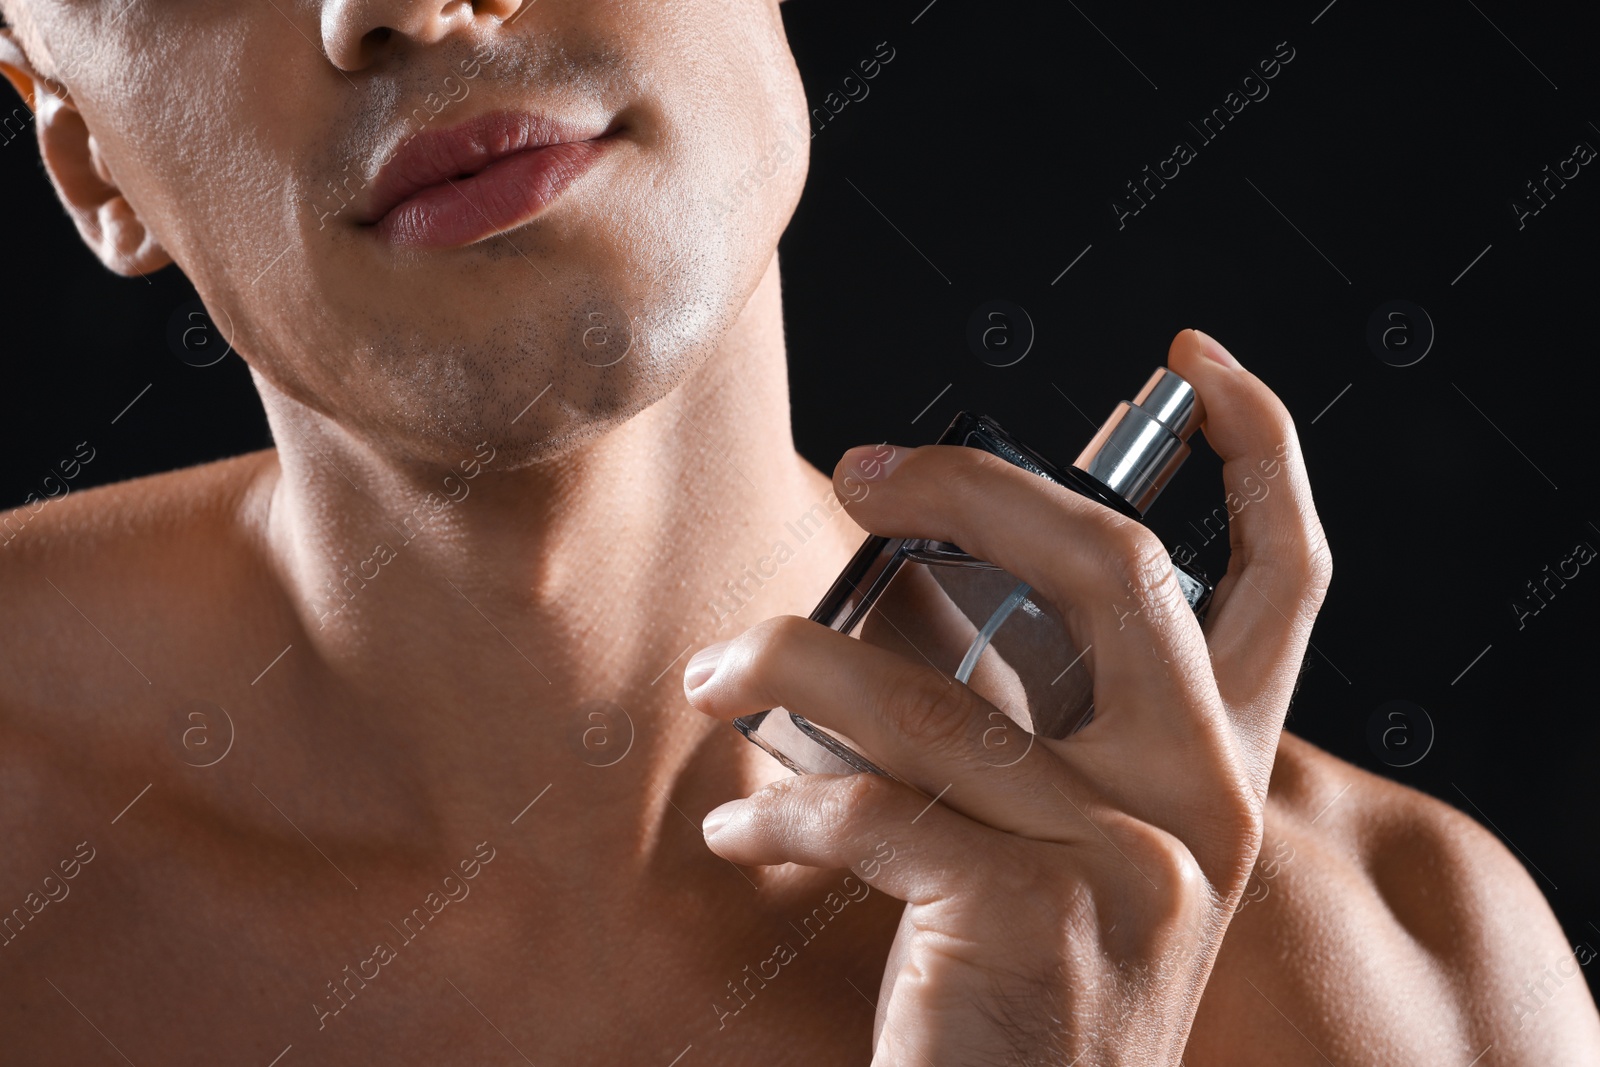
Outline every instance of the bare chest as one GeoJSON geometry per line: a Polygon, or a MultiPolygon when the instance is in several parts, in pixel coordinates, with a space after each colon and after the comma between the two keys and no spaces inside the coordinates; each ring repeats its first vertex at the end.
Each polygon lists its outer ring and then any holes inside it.
{"type": "Polygon", "coordinates": [[[369,1062],[447,1064],[582,1062],[711,1064],[868,1063],[877,983],[901,905],[879,894],[820,913],[798,897],[788,909],[691,908],[674,893],[663,893],[654,907],[615,907],[599,889],[586,899],[568,886],[541,886],[507,847],[468,875],[461,867],[363,877],[360,888],[296,870],[277,878],[246,857],[222,856],[203,870],[101,848],[54,899],[12,931],[0,953],[0,1017],[9,1063],[98,1062],[108,1055],[138,1064],[369,1062]]]}

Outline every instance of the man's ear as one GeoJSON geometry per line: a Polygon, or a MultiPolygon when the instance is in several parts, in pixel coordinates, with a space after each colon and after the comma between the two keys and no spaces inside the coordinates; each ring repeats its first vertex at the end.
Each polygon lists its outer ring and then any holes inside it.
{"type": "MultiPolygon", "coordinates": [[[[74,221],[82,238],[103,264],[116,273],[132,277],[156,271],[173,262],[121,193],[95,139],[64,87],[41,76],[31,64],[12,28],[0,28],[0,70],[32,112],[41,157],[59,198],[74,221]]],[[[0,130],[13,137],[18,127],[18,112],[14,109],[10,117],[0,117],[0,130]]]]}

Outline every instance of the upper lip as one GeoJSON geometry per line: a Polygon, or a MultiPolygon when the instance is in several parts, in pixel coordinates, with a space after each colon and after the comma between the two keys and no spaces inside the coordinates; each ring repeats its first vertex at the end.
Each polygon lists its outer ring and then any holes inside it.
{"type": "Polygon", "coordinates": [[[603,135],[603,131],[528,112],[497,110],[477,116],[448,129],[424,131],[410,138],[383,164],[372,183],[366,207],[358,214],[359,223],[374,224],[417,191],[456,178],[472,175],[498,160],[514,153],[561,143],[591,140],[603,135]]]}

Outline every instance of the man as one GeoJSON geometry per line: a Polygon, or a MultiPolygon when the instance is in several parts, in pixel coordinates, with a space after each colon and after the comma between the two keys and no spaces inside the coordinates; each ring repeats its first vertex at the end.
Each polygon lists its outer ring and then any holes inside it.
{"type": "Polygon", "coordinates": [[[805,104],[774,3],[598,4],[567,0],[311,0],[279,5],[8,0],[0,67],[30,106],[48,176],[94,254],[127,276],[179,264],[251,369],[271,422],[275,449],[19,508],[7,523],[1,816],[7,839],[0,1006],[7,1062],[482,1063],[1272,1063],[1536,1064],[1600,1062],[1600,1025],[1573,952],[1531,879],[1488,832],[1441,804],[1345,765],[1280,729],[1330,566],[1290,418],[1270,391],[1205,334],[1179,333],[1168,360],[1200,393],[1230,489],[1277,461],[1282,487],[1237,515],[1231,569],[1203,632],[1182,606],[1166,556],[1142,528],[971,450],[872,448],[844,457],[831,484],[791,447],[775,248],[805,179],[805,104]],[[982,759],[986,706],[961,684],[800,620],[867,531],[950,539],[1029,579],[1094,651],[1096,722],[1001,769],[982,759]],[[779,703],[860,739],[917,787],[872,776],[789,777],[723,720],[779,703]],[[705,604],[818,504],[830,519],[720,619],[705,604]]]}

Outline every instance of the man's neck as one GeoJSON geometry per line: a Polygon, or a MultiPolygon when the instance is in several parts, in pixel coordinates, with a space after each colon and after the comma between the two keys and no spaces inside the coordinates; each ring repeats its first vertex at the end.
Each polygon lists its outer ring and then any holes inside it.
{"type": "Polygon", "coordinates": [[[779,769],[730,730],[691,711],[682,697],[680,675],[690,652],[777,613],[805,614],[864,535],[831,499],[829,481],[796,454],[792,445],[776,261],[723,344],[689,379],[651,407],[555,462],[504,472],[459,465],[423,469],[379,453],[257,378],[267,406],[280,461],[259,486],[267,556],[303,628],[309,684],[335,690],[361,717],[350,758],[363,761],[375,750],[442,825],[514,810],[530,783],[552,783],[551,800],[610,809],[620,843],[642,857],[664,818],[681,819],[666,804],[697,759],[693,805],[709,790],[707,807],[779,769]]]}

